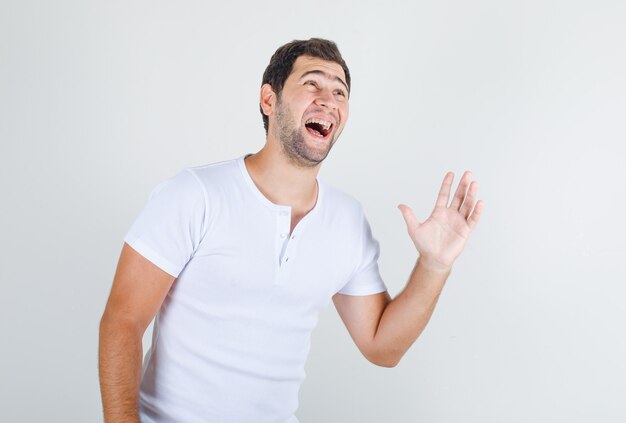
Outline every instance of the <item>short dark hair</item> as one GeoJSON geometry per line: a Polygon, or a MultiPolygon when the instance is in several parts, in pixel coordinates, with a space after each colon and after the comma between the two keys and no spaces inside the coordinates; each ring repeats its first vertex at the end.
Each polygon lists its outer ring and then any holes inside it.
{"type": "MultiPolygon", "coordinates": [[[[343,69],[345,74],[348,90],[350,90],[351,82],[349,70],[339,51],[338,47],[333,41],[317,38],[312,38],[308,40],[295,40],[278,48],[271,58],[270,62],[264,72],[262,80],[262,85],[267,83],[271,85],[273,90],[279,99],[285,82],[293,70],[293,65],[297,58],[304,55],[338,63],[343,69]]],[[[269,120],[268,116],[264,114],[262,108],[260,107],[266,134],[269,126],[269,120]]]]}

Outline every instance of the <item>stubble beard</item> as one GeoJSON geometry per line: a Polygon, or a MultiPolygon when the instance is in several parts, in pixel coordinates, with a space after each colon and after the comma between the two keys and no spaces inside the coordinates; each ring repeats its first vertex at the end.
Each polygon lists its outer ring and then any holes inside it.
{"type": "Polygon", "coordinates": [[[296,166],[309,168],[317,166],[327,157],[338,135],[334,133],[329,141],[321,148],[314,148],[307,144],[303,132],[296,123],[293,118],[288,107],[278,100],[276,106],[276,123],[279,140],[283,151],[290,162],[296,166]]]}

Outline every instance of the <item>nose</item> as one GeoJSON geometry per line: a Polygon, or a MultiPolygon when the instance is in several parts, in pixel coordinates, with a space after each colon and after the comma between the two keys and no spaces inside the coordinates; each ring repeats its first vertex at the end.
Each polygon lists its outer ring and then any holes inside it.
{"type": "Polygon", "coordinates": [[[319,106],[333,110],[336,110],[338,106],[333,94],[332,90],[325,89],[320,91],[315,101],[319,106]]]}

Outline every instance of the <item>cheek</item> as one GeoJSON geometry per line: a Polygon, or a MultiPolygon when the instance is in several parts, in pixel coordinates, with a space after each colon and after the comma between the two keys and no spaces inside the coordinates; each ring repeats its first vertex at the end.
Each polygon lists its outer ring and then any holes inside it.
{"type": "Polygon", "coordinates": [[[347,103],[346,105],[340,108],[340,113],[342,124],[343,126],[346,123],[349,115],[349,107],[347,103]]]}

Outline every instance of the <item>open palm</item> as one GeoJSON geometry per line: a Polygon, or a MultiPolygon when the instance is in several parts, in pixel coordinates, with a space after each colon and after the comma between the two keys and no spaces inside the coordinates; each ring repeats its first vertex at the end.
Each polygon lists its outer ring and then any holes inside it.
{"type": "Polygon", "coordinates": [[[441,270],[449,270],[456,259],[461,253],[472,231],[479,221],[483,206],[483,201],[476,201],[476,195],[478,186],[476,181],[471,181],[471,174],[468,170],[462,177],[452,201],[448,206],[454,175],[451,171],[447,173],[442,184],[433,212],[424,222],[419,222],[411,208],[403,204],[398,206],[402,213],[406,223],[408,232],[420,255],[420,259],[425,261],[428,265],[441,270]]]}

